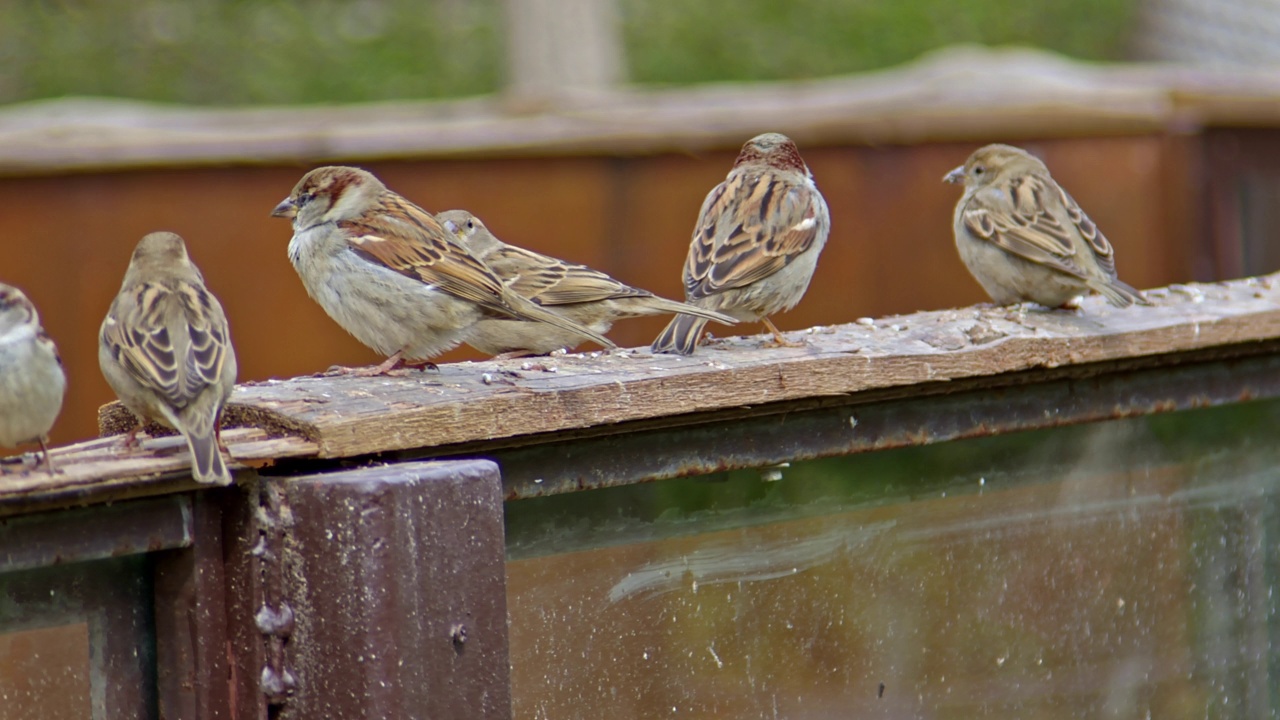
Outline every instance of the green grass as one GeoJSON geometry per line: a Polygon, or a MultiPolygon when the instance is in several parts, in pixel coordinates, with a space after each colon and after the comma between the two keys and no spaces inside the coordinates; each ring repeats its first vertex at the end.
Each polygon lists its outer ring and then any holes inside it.
{"type": "MultiPolygon", "coordinates": [[[[500,0],[320,0],[297,3],[272,0],[83,0],[55,3],[37,0],[6,0],[0,8],[0,103],[69,95],[97,95],[199,104],[290,104],[465,96],[493,92],[501,86],[503,69],[500,0]]],[[[619,0],[631,79],[640,83],[673,84],[734,80],[811,78],[896,65],[931,49],[957,42],[1038,45],[1081,58],[1120,59],[1130,24],[1133,0],[1048,0],[1038,3],[977,0],[710,0],[679,3],[666,0],[619,0]]]]}
{"type": "Polygon", "coordinates": [[[683,83],[724,80],[801,79],[876,69],[908,61],[927,51],[955,43],[1013,44],[1039,46],[1085,59],[1122,59],[1134,4],[1131,0],[1042,0],[1038,2],[999,0],[704,0],[682,4],[678,13],[673,4],[650,0],[623,0],[632,79],[640,82],[683,83]]]}

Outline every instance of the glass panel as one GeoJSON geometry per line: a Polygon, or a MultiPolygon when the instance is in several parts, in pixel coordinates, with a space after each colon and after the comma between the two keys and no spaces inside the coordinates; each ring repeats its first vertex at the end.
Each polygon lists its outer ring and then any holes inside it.
{"type": "Polygon", "coordinates": [[[1263,402],[806,462],[776,471],[735,472],[508,503],[509,600],[515,717],[845,718],[850,717],[1006,718],[1275,717],[1279,711],[1276,599],[1280,445],[1275,440],[1280,402],[1263,402]]]}
{"type": "Polygon", "coordinates": [[[0,716],[7,720],[79,720],[90,717],[89,630],[87,623],[82,622],[52,627],[0,633],[0,716]]]}
{"type": "Polygon", "coordinates": [[[96,720],[140,720],[158,717],[157,709],[153,605],[155,596],[148,555],[132,555],[108,560],[72,563],[0,573],[0,720],[16,718],[92,718],[96,720]],[[8,700],[13,700],[22,711],[9,708],[8,700]],[[34,708],[35,715],[23,715],[26,707],[34,708]]]}

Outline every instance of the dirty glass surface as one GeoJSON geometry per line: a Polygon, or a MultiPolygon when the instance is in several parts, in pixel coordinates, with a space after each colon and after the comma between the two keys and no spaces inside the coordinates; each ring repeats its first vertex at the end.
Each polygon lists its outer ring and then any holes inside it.
{"type": "Polygon", "coordinates": [[[155,682],[155,643],[152,607],[154,595],[148,558],[135,555],[88,562],[76,562],[0,573],[0,720],[126,720],[157,717],[155,682]]]}
{"type": "Polygon", "coordinates": [[[640,717],[759,718],[1266,718],[1280,715],[1280,636],[1276,619],[1280,539],[1280,402],[1252,403],[837,458],[763,471],[740,471],[507,503],[509,605],[516,718],[640,717]]]}
{"type": "Polygon", "coordinates": [[[0,718],[7,720],[77,720],[91,717],[90,700],[89,631],[87,621],[61,625],[16,631],[0,631],[0,718]]]}

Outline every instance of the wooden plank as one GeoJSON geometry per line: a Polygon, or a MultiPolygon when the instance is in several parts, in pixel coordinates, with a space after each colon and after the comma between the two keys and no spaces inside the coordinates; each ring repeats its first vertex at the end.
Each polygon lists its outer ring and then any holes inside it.
{"type": "Polygon", "coordinates": [[[525,108],[551,108],[556,99],[581,93],[606,90],[620,81],[625,73],[624,44],[617,0],[506,0],[503,7],[506,48],[507,94],[525,108]]]}
{"type": "Polygon", "coordinates": [[[784,130],[805,145],[842,142],[884,143],[1163,132],[1206,123],[1274,126],[1280,122],[1280,79],[1272,72],[1082,63],[1035,50],[952,48],[895,69],[810,82],[708,85],[664,90],[625,88],[559,101],[542,114],[513,114],[501,97],[437,102],[393,102],[340,107],[298,108],[199,109],[123,101],[69,99],[22,104],[0,112],[0,174],[40,174],[92,168],[372,160],[381,158],[635,153],[735,146],[764,127],[784,130]]]}
{"type": "MultiPolygon", "coordinates": [[[[122,447],[122,437],[109,437],[50,449],[57,470],[53,475],[33,468],[34,460],[30,454],[13,460],[25,460],[25,466],[19,470],[14,462],[0,465],[0,516],[92,502],[110,501],[190,490],[201,487],[190,478],[188,449],[179,436],[142,437],[139,450],[129,451],[122,447]]],[[[314,455],[317,447],[297,437],[271,437],[261,429],[244,427],[223,431],[223,439],[231,450],[233,470],[242,471],[252,466],[267,464],[275,458],[314,455]]]]}
{"type": "Polygon", "coordinates": [[[1087,299],[1082,313],[969,308],[918,313],[792,333],[790,337],[804,342],[804,348],[762,348],[762,336],[719,341],[690,358],[651,355],[646,348],[527,360],[449,363],[436,372],[405,371],[391,378],[310,377],[241,386],[233,397],[232,421],[248,422],[274,433],[294,433],[314,444],[319,458],[337,458],[590,428],[780,402],[924,385],[1024,371],[1144,357],[1280,338],[1280,289],[1275,275],[1262,278],[1151,291],[1152,306],[1118,310],[1098,298],[1087,299]]]}
{"type": "MultiPolygon", "coordinates": [[[[1273,275],[1221,283],[1174,286],[1147,292],[1153,305],[1119,310],[1091,297],[1080,313],[981,307],[933,311],[810,329],[790,334],[803,348],[764,348],[762,335],[714,341],[692,357],[654,356],[645,348],[534,359],[443,364],[438,371],[404,371],[382,378],[312,376],[238,386],[227,414],[228,426],[245,426],[223,432],[238,467],[289,458],[345,458],[402,450],[424,450],[467,443],[535,443],[585,432],[606,433],[618,423],[684,424],[708,413],[739,412],[743,408],[865,393],[905,396],[935,393],[940,385],[955,380],[1000,382],[1007,374],[1044,368],[1081,367],[1115,361],[1156,364],[1177,362],[1175,355],[1222,347],[1225,354],[1271,351],[1263,342],[1280,339],[1280,277],[1273,275]]],[[[0,475],[0,515],[45,507],[191,489],[186,451],[179,437],[144,439],[141,451],[126,452],[115,437],[54,449],[53,456],[61,469],[53,478],[39,471],[0,475]]],[[[108,433],[126,430],[133,421],[116,403],[103,407],[102,424],[108,433]]]]}

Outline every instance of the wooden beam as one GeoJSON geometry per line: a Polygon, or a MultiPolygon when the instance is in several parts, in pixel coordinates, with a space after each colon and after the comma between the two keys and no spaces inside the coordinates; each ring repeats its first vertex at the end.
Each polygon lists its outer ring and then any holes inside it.
{"type": "MultiPolygon", "coordinates": [[[[404,371],[382,378],[316,376],[241,385],[233,396],[227,420],[223,436],[239,466],[267,464],[289,458],[336,459],[410,450],[429,456],[433,448],[533,444],[636,427],[689,424],[720,413],[768,414],[793,403],[835,398],[846,400],[934,395],[953,381],[1005,383],[1039,369],[1070,369],[1085,376],[1115,362],[1134,367],[1176,364],[1180,356],[1201,359],[1207,351],[1227,357],[1273,352],[1280,335],[1280,275],[1218,283],[1186,285],[1148,291],[1152,306],[1116,310],[1098,298],[1087,298],[1080,312],[974,307],[916,313],[789,333],[803,348],[765,348],[763,335],[716,340],[691,357],[653,356],[646,348],[521,360],[445,364],[437,371],[404,371]]],[[[60,472],[52,477],[25,465],[25,475],[10,465],[0,477],[0,515],[46,507],[191,489],[186,450],[179,437],[145,439],[140,451],[125,451],[116,436],[53,450],[60,472]]],[[[104,433],[123,432],[134,421],[118,404],[110,404],[100,413],[104,433]]]]}
{"type": "Polygon", "coordinates": [[[507,0],[504,4],[507,58],[507,94],[525,109],[552,108],[557,100],[565,97],[608,90],[623,79],[625,66],[621,26],[615,0],[507,0]]]}
{"type": "Polygon", "coordinates": [[[1021,371],[1143,358],[1280,338],[1280,284],[1276,275],[1263,278],[1152,291],[1153,306],[1117,310],[1098,298],[1087,299],[1082,313],[970,308],[926,312],[789,333],[803,348],[764,347],[765,336],[727,339],[699,349],[693,357],[653,355],[645,348],[527,360],[450,363],[435,371],[406,371],[384,378],[313,377],[241,386],[233,397],[237,416],[272,433],[294,433],[314,444],[318,458],[336,458],[589,429],[642,420],[658,420],[782,402],[893,389],[906,396],[922,387],[960,379],[991,378],[1021,371]]]}
{"type": "Polygon", "coordinates": [[[20,104],[0,110],[0,176],[133,167],[340,162],[433,157],[493,157],[667,152],[736,147],[765,128],[787,132],[802,144],[980,141],[1091,135],[1179,133],[1204,125],[1277,126],[1280,122],[1280,77],[1270,71],[1081,63],[1033,49],[945,49],[903,66],[870,73],[805,82],[708,85],[658,90],[630,87],[560,98],[537,115],[509,99],[491,97],[444,101],[389,102],[333,107],[208,109],[126,101],[73,98],[20,104]]]}
{"type": "MultiPolygon", "coordinates": [[[[122,446],[123,439],[119,435],[50,449],[57,470],[53,475],[33,469],[34,456],[14,456],[0,466],[0,517],[45,509],[187,491],[201,487],[190,478],[188,448],[179,436],[143,437],[139,450],[129,451],[122,446]]],[[[298,437],[272,437],[260,429],[244,427],[224,430],[222,435],[238,468],[268,465],[276,458],[314,455],[318,451],[314,445],[298,437]]]]}

